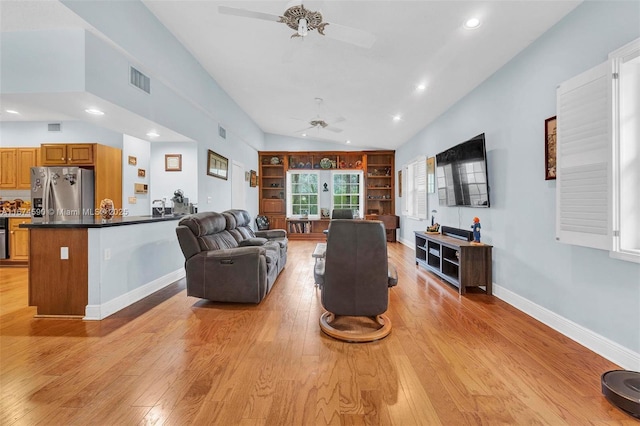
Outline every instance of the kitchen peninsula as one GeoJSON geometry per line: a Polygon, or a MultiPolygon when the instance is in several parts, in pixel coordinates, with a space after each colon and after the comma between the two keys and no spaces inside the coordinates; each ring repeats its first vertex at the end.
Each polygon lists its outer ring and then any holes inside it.
{"type": "Polygon", "coordinates": [[[37,306],[37,317],[62,317],[100,320],[162,288],[184,277],[183,259],[175,232],[176,222],[181,216],[154,217],[150,216],[119,217],[106,221],[94,216],[71,221],[33,223],[19,225],[29,230],[30,240],[29,285],[29,305],[37,306]]]}

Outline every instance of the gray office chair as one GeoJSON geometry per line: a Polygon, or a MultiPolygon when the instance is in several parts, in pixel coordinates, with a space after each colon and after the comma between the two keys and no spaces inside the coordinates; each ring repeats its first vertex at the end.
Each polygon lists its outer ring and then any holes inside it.
{"type": "MultiPolygon", "coordinates": [[[[355,211],[351,209],[333,209],[332,211],[331,220],[338,219],[354,219],[355,217],[355,211]]],[[[322,231],[325,236],[328,235],[329,230],[327,229],[322,231]]],[[[331,226],[331,222],[330,221],[329,227],[331,226]]]]}
{"type": "Polygon", "coordinates": [[[321,303],[327,311],[320,317],[320,326],[323,332],[337,339],[352,342],[365,342],[378,340],[387,336],[391,330],[391,322],[385,314],[388,306],[388,297],[389,287],[397,285],[397,274],[394,267],[388,264],[387,246],[385,229],[381,221],[334,219],[331,223],[331,231],[328,236],[325,258],[319,259],[314,269],[314,276],[321,289],[321,303]],[[374,328],[363,330],[361,321],[347,321],[339,326],[334,324],[337,317],[359,317],[357,316],[372,317],[374,328]],[[357,327],[349,327],[357,323],[357,327]]]}

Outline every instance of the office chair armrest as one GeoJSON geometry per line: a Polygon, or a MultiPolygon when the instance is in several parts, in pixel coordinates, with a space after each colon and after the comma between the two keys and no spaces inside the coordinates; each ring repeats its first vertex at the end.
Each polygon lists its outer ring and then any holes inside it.
{"type": "Polygon", "coordinates": [[[388,263],[388,287],[392,287],[398,284],[398,276],[397,271],[394,265],[390,263],[388,263]]]}

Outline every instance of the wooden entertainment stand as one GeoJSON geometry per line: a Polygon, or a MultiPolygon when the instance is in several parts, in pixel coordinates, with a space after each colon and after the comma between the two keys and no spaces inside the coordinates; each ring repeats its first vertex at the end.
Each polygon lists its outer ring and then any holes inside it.
{"type": "MultiPolygon", "coordinates": [[[[492,246],[485,244],[473,244],[466,239],[462,239],[446,234],[443,226],[443,234],[437,233],[433,234],[415,231],[415,252],[416,264],[437,275],[459,288],[459,294],[466,294],[466,287],[485,287],[488,295],[492,295],[492,246]]],[[[453,228],[448,228],[453,231],[458,231],[453,228]]],[[[460,230],[464,233],[469,232],[460,230]]]]}

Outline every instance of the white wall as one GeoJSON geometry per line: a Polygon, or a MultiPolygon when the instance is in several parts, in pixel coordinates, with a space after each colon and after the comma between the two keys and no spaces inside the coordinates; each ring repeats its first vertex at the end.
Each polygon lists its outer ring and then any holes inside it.
{"type": "Polygon", "coordinates": [[[85,62],[83,29],[63,29],[44,32],[37,31],[15,32],[3,32],[0,38],[0,49],[5,60],[0,62],[0,74],[2,78],[2,93],[11,93],[79,92],[84,90],[84,70],[85,62]]]}
{"type": "MultiPolygon", "coordinates": [[[[176,190],[181,189],[191,203],[198,203],[198,148],[196,143],[192,142],[154,142],[150,144],[150,177],[149,200],[152,201],[158,199],[166,198],[168,208],[172,204],[171,200],[176,190]],[[165,171],[165,154],[182,154],[182,171],[165,171]]],[[[145,214],[151,214],[151,206],[150,206],[145,214]]],[[[154,206],[161,206],[158,203],[154,206]]]]}
{"type": "Polygon", "coordinates": [[[149,215],[151,211],[149,194],[135,194],[134,189],[134,183],[150,184],[151,171],[150,168],[150,142],[128,135],[123,135],[122,168],[122,205],[129,216],[140,216],[149,215]],[[128,159],[130,155],[136,158],[136,165],[129,164],[128,159]],[[144,170],[144,178],[138,175],[138,169],[144,170]],[[135,203],[130,203],[129,198],[135,197],[135,203]]]}
{"type": "Polygon", "coordinates": [[[43,143],[98,143],[119,148],[123,147],[122,133],[115,132],[104,128],[99,127],[87,122],[79,121],[54,121],[42,122],[6,121],[0,123],[0,146],[5,147],[38,147],[43,143]],[[48,132],[48,123],[61,123],[61,132],[48,132]]]}
{"type": "MultiPolygon", "coordinates": [[[[562,82],[606,60],[608,53],[640,36],[640,2],[606,2],[590,1],[583,3],[563,20],[434,122],[397,150],[396,168],[422,153],[430,156],[482,132],[486,134],[491,205],[490,209],[455,208],[439,206],[435,193],[429,195],[429,209],[438,209],[437,219],[441,224],[470,229],[473,216],[481,217],[483,242],[493,245],[493,279],[497,290],[539,307],[540,311],[602,338],[601,340],[631,353],[630,359],[640,359],[640,265],[612,259],[607,251],[565,245],[555,242],[555,181],[544,181],[544,119],[556,115],[556,87],[562,82]]],[[[427,223],[403,218],[401,222],[401,239],[413,246],[413,230],[425,230],[427,223]]]]}

